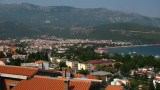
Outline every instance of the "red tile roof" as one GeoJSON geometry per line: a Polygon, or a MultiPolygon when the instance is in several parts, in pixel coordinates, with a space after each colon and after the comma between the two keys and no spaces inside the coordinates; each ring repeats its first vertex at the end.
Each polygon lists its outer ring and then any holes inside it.
{"type": "Polygon", "coordinates": [[[118,84],[119,82],[122,86],[123,82],[122,81],[118,81],[118,84]]]}
{"type": "Polygon", "coordinates": [[[85,76],[89,79],[98,79],[98,77],[93,75],[88,74],[85,76]]]}
{"type": "Polygon", "coordinates": [[[0,61],[5,62],[6,60],[2,58],[0,58],[0,61]]]}
{"type": "Polygon", "coordinates": [[[75,79],[76,78],[78,78],[84,75],[82,74],[74,74],[75,79]]]}
{"type": "Polygon", "coordinates": [[[154,80],[159,80],[160,78],[154,78],[154,80]]]}
{"type": "Polygon", "coordinates": [[[147,69],[148,68],[153,68],[153,66],[146,66],[142,67],[147,69]]]}
{"type": "Polygon", "coordinates": [[[122,62],[116,62],[112,63],[113,68],[116,63],[123,64],[122,62]]]}
{"type": "Polygon", "coordinates": [[[57,68],[55,69],[49,69],[49,71],[59,71],[61,69],[57,68]]]}
{"type": "Polygon", "coordinates": [[[39,63],[46,62],[48,61],[39,60],[34,63],[39,63]]]}
{"type": "Polygon", "coordinates": [[[97,64],[102,63],[113,62],[110,60],[89,60],[91,61],[87,61],[87,63],[92,64],[97,64]]]}
{"type": "Polygon", "coordinates": [[[122,90],[122,87],[121,86],[113,85],[109,85],[104,89],[107,90],[122,90]]]}
{"type": "Polygon", "coordinates": [[[91,84],[91,81],[89,80],[76,80],[72,79],[56,78],[51,77],[39,76],[34,76],[34,77],[28,80],[23,80],[18,84],[14,87],[13,88],[12,90],[64,90],[64,80],[70,80],[69,84],[69,88],[71,88],[68,90],[88,90],[91,84]]]}
{"type": "Polygon", "coordinates": [[[19,66],[3,65],[0,65],[0,73],[14,74],[19,75],[30,76],[34,74],[34,73],[38,71],[38,68],[25,67],[19,66]]]}

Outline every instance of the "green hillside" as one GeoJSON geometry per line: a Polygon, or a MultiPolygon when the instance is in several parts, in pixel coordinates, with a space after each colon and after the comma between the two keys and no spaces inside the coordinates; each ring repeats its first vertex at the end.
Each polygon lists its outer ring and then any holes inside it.
{"type": "Polygon", "coordinates": [[[153,26],[160,27],[160,19],[158,18],[154,18],[143,16],[136,14],[131,14],[118,11],[114,11],[103,8],[97,8],[93,9],[89,8],[81,9],[83,8],[77,8],[65,6],[39,6],[27,3],[22,3],[24,4],[0,4],[0,20],[9,20],[24,21],[31,24],[31,25],[40,26],[64,26],[81,24],[86,25],[99,25],[113,23],[134,23],[144,25],[148,25],[153,26]]]}
{"type": "Polygon", "coordinates": [[[119,23],[115,24],[109,24],[95,27],[95,29],[96,30],[92,31],[92,33],[88,36],[95,39],[107,39],[118,40],[116,41],[120,40],[125,41],[123,40],[131,41],[137,43],[143,42],[144,43],[160,43],[160,28],[149,26],[140,25],[136,24],[119,23]]]}

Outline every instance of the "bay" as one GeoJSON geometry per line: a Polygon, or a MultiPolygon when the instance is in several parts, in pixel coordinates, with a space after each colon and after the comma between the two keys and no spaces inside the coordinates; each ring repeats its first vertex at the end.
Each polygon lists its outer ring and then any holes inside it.
{"type": "Polygon", "coordinates": [[[160,56],[160,45],[155,45],[151,46],[139,46],[129,47],[125,47],[111,48],[106,49],[102,50],[106,53],[111,54],[117,53],[124,54],[130,54],[135,53],[147,56],[149,55],[153,55],[156,56],[156,55],[160,56]]]}

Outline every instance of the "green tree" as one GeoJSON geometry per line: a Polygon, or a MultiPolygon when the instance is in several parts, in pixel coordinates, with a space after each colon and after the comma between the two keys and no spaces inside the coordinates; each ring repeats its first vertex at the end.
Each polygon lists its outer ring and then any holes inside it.
{"type": "Polygon", "coordinates": [[[128,65],[126,64],[122,64],[120,68],[121,74],[125,76],[128,76],[129,74],[130,69],[128,65]]]}
{"type": "Polygon", "coordinates": [[[136,86],[136,82],[133,80],[130,81],[130,86],[133,88],[137,87],[136,86]]]}
{"type": "Polygon", "coordinates": [[[155,90],[154,84],[153,83],[153,79],[149,84],[149,90],[155,90]]]}
{"type": "Polygon", "coordinates": [[[118,61],[123,62],[123,56],[117,53],[116,52],[113,56],[113,60],[114,59],[118,61]]]}
{"type": "Polygon", "coordinates": [[[121,65],[120,63],[115,63],[114,66],[116,69],[119,69],[121,65]]]}
{"type": "Polygon", "coordinates": [[[64,62],[60,62],[59,65],[60,69],[64,68],[62,67],[67,67],[66,63],[64,62]]]}
{"type": "Polygon", "coordinates": [[[23,63],[23,61],[19,59],[14,59],[16,60],[11,60],[9,64],[10,65],[21,66],[21,63],[23,63]]]}
{"type": "Polygon", "coordinates": [[[48,61],[49,59],[47,51],[44,56],[44,60],[48,61]]]}
{"type": "Polygon", "coordinates": [[[128,54],[126,54],[123,59],[123,62],[130,62],[131,60],[131,56],[128,54]]]}
{"type": "Polygon", "coordinates": [[[77,72],[80,72],[78,73],[85,75],[89,74],[89,71],[88,70],[84,70],[83,68],[77,72]]]}
{"type": "Polygon", "coordinates": [[[160,90],[160,83],[156,83],[156,87],[155,90],[160,90]]]}
{"type": "Polygon", "coordinates": [[[100,65],[98,65],[97,64],[96,69],[101,70],[105,70],[105,67],[100,65]]]}
{"type": "Polygon", "coordinates": [[[4,58],[5,56],[3,52],[0,52],[0,58],[4,58]]]}
{"type": "Polygon", "coordinates": [[[24,63],[28,63],[35,62],[35,60],[33,59],[28,59],[24,61],[26,62],[24,63]]]}

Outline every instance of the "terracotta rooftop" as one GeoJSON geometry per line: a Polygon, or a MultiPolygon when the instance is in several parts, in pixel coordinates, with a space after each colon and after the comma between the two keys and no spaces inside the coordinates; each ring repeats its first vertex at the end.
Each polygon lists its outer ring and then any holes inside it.
{"type": "Polygon", "coordinates": [[[75,79],[76,78],[78,78],[84,75],[82,74],[74,74],[75,79]]]}
{"type": "Polygon", "coordinates": [[[114,62],[115,65],[115,63],[124,64],[122,62],[114,62]]]}
{"type": "Polygon", "coordinates": [[[142,68],[153,68],[153,66],[145,66],[142,68]]]}
{"type": "Polygon", "coordinates": [[[102,63],[111,62],[111,60],[89,60],[91,61],[87,61],[87,63],[92,64],[97,64],[102,63]]]}
{"type": "Polygon", "coordinates": [[[92,81],[86,80],[76,80],[72,79],[56,78],[51,77],[39,76],[34,76],[34,77],[28,80],[23,80],[18,84],[14,87],[13,88],[12,90],[64,90],[64,80],[70,80],[69,85],[69,90],[88,90],[90,88],[91,82],[92,81]]]}
{"type": "Polygon", "coordinates": [[[57,69],[49,69],[49,71],[59,71],[59,68],[55,68],[57,69]]]}
{"type": "Polygon", "coordinates": [[[93,75],[88,74],[85,76],[89,79],[98,79],[98,77],[93,75]]]}
{"type": "Polygon", "coordinates": [[[107,90],[122,90],[122,87],[121,86],[113,85],[109,85],[104,89],[107,90]]]}
{"type": "Polygon", "coordinates": [[[6,60],[2,58],[0,58],[0,61],[5,62],[6,60]]]}
{"type": "Polygon", "coordinates": [[[154,80],[159,80],[160,78],[154,78],[154,80]]]}
{"type": "Polygon", "coordinates": [[[119,82],[122,86],[123,82],[122,81],[118,81],[118,84],[119,82]]]}
{"type": "Polygon", "coordinates": [[[39,63],[46,62],[48,61],[39,60],[34,63],[39,63]]]}
{"type": "Polygon", "coordinates": [[[29,76],[33,75],[37,70],[38,72],[38,68],[25,67],[19,66],[3,65],[0,65],[0,73],[14,74],[19,75],[29,76]]]}

